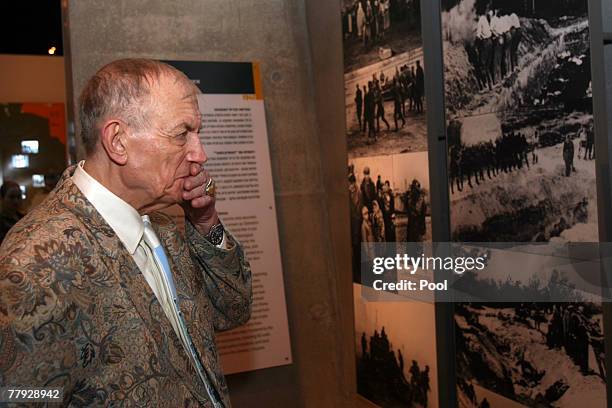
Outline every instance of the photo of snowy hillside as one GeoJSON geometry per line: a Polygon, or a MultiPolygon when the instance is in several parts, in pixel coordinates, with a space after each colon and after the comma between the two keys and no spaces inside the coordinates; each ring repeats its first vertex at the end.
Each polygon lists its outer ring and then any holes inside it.
{"type": "MultiPolygon", "coordinates": [[[[574,14],[540,16],[537,11],[522,6],[526,2],[515,2],[463,0],[443,14],[446,104],[448,124],[452,235],[456,241],[546,241],[574,228],[582,234],[568,233],[579,241],[596,241],[598,237],[595,174],[595,154],[590,77],[589,34],[585,0],[582,7],[577,7],[575,1],[558,3],[577,9],[574,14]],[[479,34],[490,37],[481,40],[479,34]]],[[[543,8],[545,1],[534,1],[543,8]]]]}
{"type": "Polygon", "coordinates": [[[606,407],[602,314],[601,306],[592,303],[534,304],[517,304],[507,305],[471,305],[463,304],[457,307],[455,318],[458,380],[458,393],[463,406],[477,408],[482,401],[473,394],[474,386],[484,388],[503,397],[530,407],[574,407],[578,406],[606,407]]]}

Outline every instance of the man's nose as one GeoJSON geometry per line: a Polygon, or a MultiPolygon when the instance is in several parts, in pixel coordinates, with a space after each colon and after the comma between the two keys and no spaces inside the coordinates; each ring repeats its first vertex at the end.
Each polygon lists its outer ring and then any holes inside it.
{"type": "Polygon", "coordinates": [[[208,158],[204,149],[203,145],[200,140],[198,134],[195,134],[191,139],[190,144],[188,148],[189,149],[187,159],[192,162],[200,164],[204,164],[208,158]]]}

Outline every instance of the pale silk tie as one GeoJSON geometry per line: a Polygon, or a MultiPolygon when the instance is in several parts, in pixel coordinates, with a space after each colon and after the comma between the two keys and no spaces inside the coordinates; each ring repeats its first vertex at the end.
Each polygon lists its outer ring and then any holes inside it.
{"type": "Polygon", "coordinates": [[[174,281],[169,263],[164,249],[152,226],[148,215],[142,216],[144,227],[143,239],[146,255],[147,253],[147,267],[151,270],[154,268],[161,272],[157,274],[153,273],[147,280],[152,279],[155,284],[154,291],[165,313],[182,343],[192,363],[204,385],[208,394],[210,400],[215,408],[221,408],[225,406],[211,380],[208,372],[204,369],[198,352],[187,329],[183,314],[180,309],[174,281]],[[174,319],[169,316],[174,316],[174,319]]]}

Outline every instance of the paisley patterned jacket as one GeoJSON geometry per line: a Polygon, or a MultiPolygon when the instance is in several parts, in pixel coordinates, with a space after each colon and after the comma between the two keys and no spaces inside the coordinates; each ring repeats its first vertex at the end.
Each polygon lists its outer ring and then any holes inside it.
{"type": "MultiPolygon", "coordinates": [[[[44,202],[20,221],[8,234],[0,249],[0,386],[64,387],[63,406],[212,407],[206,391],[155,296],[132,258],[106,222],[72,182],[73,166],[65,171],[59,184],[44,202]]],[[[249,320],[252,300],[251,271],[240,246],[230,234],[228,238],[235,244],[230,250],[222,250],[208,243],[188,221],[183,239],[169,216],[155,212],[149,216],[167,252],[187,326],[206,371],[226,407],[230,406],[228,391],[219,362],[213,333],[240,325],[249,320]]]]}

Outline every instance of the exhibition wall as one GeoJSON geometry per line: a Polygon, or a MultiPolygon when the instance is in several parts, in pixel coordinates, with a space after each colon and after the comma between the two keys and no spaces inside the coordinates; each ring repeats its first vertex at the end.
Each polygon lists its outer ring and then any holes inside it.
{"type": "MultiPolygon", "coordinates": [[[[605,127],[605,102],[599,93],[602,88],[600,11],[598,2],[577,1],[551,2],[545,0],[530,2],[447,0],[440,2],[421,2],[423,50],[429,162],[429,222],[433,241],[484,242],[596,242],[607,237],[609,206],[608,146],[605,127]],[[499,45],[476,40],[477,22],[488,14],[488,7],[505,22],[515,18],[516,27],[504,29],[499,45]]],[[[540,404],[606,406],[606,391],[604,331],[609,332],[606,304],[487,305],[443,304],[436,304],[435,330],[430,329],[430,342],[438,342],[437,365],[440,406],[515,406],[540,404]],[[577,322],[557,345],[554,330],[562,315],[577,322]],[[575,334],[589,331],[589,339],[562,344],[575,334]],[[548,331],[539,331],[538,318],[547,322],[548,331]]],[[[417,150],[414,135],[415,116],[403,111],[408,95],[421,88],[410,69],[421,50],[406,26],[415,25],[415,19],[405,21],[401,44],[394,23],[403,23],[402,3],[390,1],[391,19],[387,20],[389,2],[344,1],[341,19],[343,28],[350,211],[355,281],[359,281],[360,242],[390,242],[389,229],[401,235],[392,234],[393,241],[427,241],[428,234],[403,236],[403,217],[419,219],[401,185],[392,179],[396,166],[416,173],[425,163],[409,158],[409,152],[417,150]],[[360,65],[378,50],[378,58],[372,58],[366,75],[360,65]],[[373,83],[373,102],[369,109],[366,97],[373,83]],[[368,84],[362,91],[355,87],[358,79],[368,84]],[[401,129],[385,122],[402,119],[401,129]],[[387,208],[388,197],[403,197],[387,208]],[[406,157],[393,157],[395,148],[406,157]],[[409,123],[404,131],[404,117],[409,123]]],[[[356,333],[356,344],[358,392],[377,404],[418,402],[436,384],[415,369],[408,372],[403,363],[404,353],[385,364],[388,381],[372,377],[364,367],[371,366],[382,346],[384,355],[396,349],[424,349],[414,333],[380,335],[384,314],[355,313],[356,332],[375,321],[370,333],[356,333]],[[399,364],[398,387],[387,389],[399,364]]],[[[409,313],[410,302],[405,301],[405,324],[415,324],[409,313]]],[[[365,295],[356,288],[356,304],[365,295]]]]}
{"type": "MultiPolygon", "coordinates": [[[[462,30],[460,1],[410,3],[420,11],[380,21],[389,30],[381,48],[362,47],[345,16],[347,1],[279,1],[237,2],[184,0],[174,1],[119,2],[115,9],[91,0],[70,1],[65,4],[69,103],[74,103],[85,81],[103,64],[122,57],[144,57],[165,60],[259,62],[262,74],[270,154],[293,364],[227,376],[232,400],[236,406],[373,406],[368,400],[356,396],[357,386],[369,382],[360,394],[381,405],[377,379],[357,377],[373,368],[365,357],[378,344],[395,354],[393,359],[405,380],[421,378],[410,384],[411,402],[452,407],[457,398],[477,404],[484,399],[530,405],[560,379],[549,377],[545,386],[507,389],[508,384],[474,368],[476,353],[465,345],[471,321],[490,318],[492,326],[509,317],[509,310],[492,319],[488,310],[459,308],[446,304],[420,304],[403,301],[380,305],[361,299],[357,255],[364,217],[347,201],[347,175],[359,189],[367,175],[376,190],[377,175],[381,174],[381,200],[398,211],[392,220],[366,204],[368,217],[387,227],[384,241],[411,241],[490,240],[502,230],[503,240],[522,241],[557,238],[573,240],[571,234],[583,234],[579,240],[609,239],[610,199],[607,132],[610,115],[596,115],[605,109],[603,63],[596,59],[605,53],[608,70],[612,65],[612,50],[589,46],[601,40],[601,31],[592,22],[601,15],[598,2],[589,0],[589,14],[582,8],[567,25],[578,45],[568,50],[558,36],[559,22],[540,19],[524,10],[512,10],[530,30],[518,57],[519,74],[506,80],[513,91],[492,102],[480,87],[469,51],[454,34],[462,30]],[[447,132],[452,119],[461,121],[462,154],[476,156],[474,148],[508,131],[552,139],[536,159],[530,150],[527,162],[499,174],[488,168],[459,185],[453,177],[457,167],[447,132]],[[527,74],[519,84],[520,71],[537,72],[528,66],[527,53],[544,53],[544,65],[553,71],[579,67],[581,78],[588,70],[589,48],[593,59],[592,107],[586,84],[572,111],[559,112],[539,95],[517,95],[517,89],[533,86],[527,74]],[[570,183],[565,183],[562,141],[554,138],[569,128],[578,135],[583,130],[585,139],[595,133],[598,161],[580,160],[570,183]],[[383,89],[382,106],[388,125],[380,119],[375,132],[364,131],[365,116],[357,114],[356,86],[361,88],[374,78],[390,85],[383,89]],[[418,74],[417,60],[426,73],[419,90],[421,100],[398,114],[392,78],[413,67],[418,74]],[[509,216],[545,220],[544,236],[519,228],[509,231],[502,221],[509,216]],[[523,187],[523,206],[500,206],[517,184],[523,187]],[[518,99],[542,113],[541,117],[516,108],[518,99]],[[405,39],[396,55],[386,58],[384,48],[395,48],[405,39]],[[396,22],[410,25],[407,31],[393,29],[396,22]],[[572,204],[560,209],[560,202],[569,198],[572,204]],[[553,203],[547,207],[537,200],[544,198],[553,203]],[[537,179],[542,191],[531,191],[537,179]],[[398,316],[405,317],[411,326],[403,325],[398,316]],[[410,225],[410,217],[421,221],[410,225]],[[493,224],[498,230],[486,231],[493,224]]],[[[593,375],[582,375],[567,364],[561,380],[572,388],[563,401],[566,407],[596,393],[599,397],[591,406],[605,406],[605,382],[593,375]]],[[[527,362],[544,349],[546,341],[539,338],[516,355],[527,362]]],[[[589,312],[589,319],[608,334],[605,305],[589,312]]],[[[501,372],[521,360],[498,358],[501,372]]],[[[502,343],[516,335],[516,327],[509,326],[502,343]]],[[[77,159],[84,155],[77,138],[77,159]]],[[[481,8],[484,2],[474,0],[466,2],[481,8]]],[[[478,326],[483,338],[491,330],[478,326]]],[[[368,90],[361,90],[362,108],[368,90]]],[[[567,363],[559,353],[550,356],[567,363]]],[[[536,329],[525,334],[537,338],[536,329]]],[[[517,374],[516,381],[530,381],[517,374]]]]}

